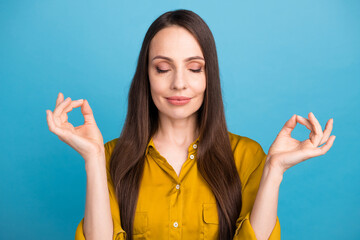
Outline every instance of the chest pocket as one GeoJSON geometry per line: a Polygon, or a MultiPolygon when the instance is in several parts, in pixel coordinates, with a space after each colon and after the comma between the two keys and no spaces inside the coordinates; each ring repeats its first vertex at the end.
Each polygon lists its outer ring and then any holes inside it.
{"type": "Polygon", "coordinates": [[[134,240],[147,239],[146,234],[148,230],[148,213],[146,212],[135,212],[133,228],[133,238],[134,240]]]}
{"type": "Polygon", "coordinates": [[[204,238],[205,240],[210,239],[218,239],[219,225],[218,215],[217,211],[217,207],[216,203],[203,203],[203,228],[204,238]]]}

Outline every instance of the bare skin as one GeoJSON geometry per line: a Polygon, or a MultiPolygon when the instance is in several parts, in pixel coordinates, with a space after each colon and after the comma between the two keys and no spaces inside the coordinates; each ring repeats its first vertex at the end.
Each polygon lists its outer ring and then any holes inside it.
{"type": "Polygon", "coordinates": [[[74,149],[84,158],[87,177],[86,199],[83,230],[86,239],[112,239],[113,229],[113,224],[111,214],[108,189],[106,172],[104,143],[102,135],[96,124],[91,107],[86,100],[81,100],[72,101],[71,98],[64,99],[63,93],[59,93],[56,101],[56,105],[54,111],[46,110],[49,130],[58,136],[60,140],[66,143],[74,149]],[[80,106],[85,121],[83,125],[75,127],[68,121],[67,113],[80,106]]]}
{"type": "Polygon", "coordinates": [[[254,230],[256,236],[258,240],[268,239],[276,223],[279,188],[285,171],[299,163],[311,158],[325,154],[332,146],[335,139],[334,135],[330,136],[333,126],[333,119],[329,119],[323,132],[320,124],[311,111],[307,119],[298,115],[294,115],[286,122],[269,149],[262,177],[252,211],[250,215],[250,222],[254,230]],[[311,131],[308,139],[303,141],[299,141],[291,137],[291,133],[298,123],[303,125],[311,131]]]}
{"type": "MultiPolygon", "coordinates": [[[[181,168],[188,156],[188,147],[198,136],[199,132],[196,126],[196,113],[203,101],[204,93],[206,88],[205,63],[201,49],[194,37],[182,27],[172,26],[161,30],[152,39],[149,50],[149,62],[148,71],[152,98],[159,111],[159,129],[153,137],[153,141],[161,155],[165,157],[176,173],[180,174],[181,168]],[[171,96],[185,96],[191,98],[190,102],[182,106],[173,105],[166,99],[171,96]]],[[[86,100],[73,101],[69,98],[65,100],[63,94],[59,93],[54,111],[47,110],[47,119],[49,130],[58,136],[60,140],[72,147],[84,158],[87,177],[86,203],[84,221],[84,233],[87,239],[112,239],[113,225],[111,215],[105,165],[105,154],[103,138],[96,124],[91,108],[86,100]],[[69,123],[67,113],[80,106],[85,120],[83,125],[75,127],[69,123]]],[[[308,159],[325,154],[333,144],[336,136],[330,136],[333,126],[333,119],[328,120],[324,132],[313,114],[309,113],[309,120],[295,114],[286,122],[269,149],[263,174],[253,208],[250,217],[250,222],[258,240],[268,239],[276,223],[279,188],[285,171],[299,163],[308,159]],[[304,125],[311,131],[309,139],[301,142],[291,137],[291,133],[297,123],[304,125]]]]}
{"type": "MultiPolygon", "coordinates": [[[[205,62],[196,59],[194,66],[187,64],[186,59],[191,56],[203,56],[199,45],[189,32],[179,26],[172,26],[161,31],[155,36],[150,45],[149,58],[149,74],[152,98],[159,111],[160,126],[159,131],[153,136],[154,143],[160,154],[164,156],[179,176],[183,164],[188,156],[187,149],[190,143],[194,141],[198,135],[196,127],[196,117],[195,113],[201,105],[203,96],[206,86],[206,76],[199,73],[188,72],[192,67],[201,68],[205,66],[205,62]],[[167,103],[165,98],[172,95],[195,96],[195,102],[191,102],[184,106],[173,106],[167,103]],[[156,73],[156,66],[166,73],[156,73]],[[158,55],[167,57],[165,58],[154,59],[158,55]]],[[[279,188],[283,175],[286,170],[304,160],[324,154],[330,149],[336,136],[330,136],[332,129],[333,119],[329,120],[323,133],[319,123],[313,114],[309,112],[309,120],[295,114],[284,126],[269,149],[267,160],[255,202],[250,217],[250,222],[258,239],[268,239],[276,223],[279,188]],[[291,137],[291,132],[295,127],[297,123],[303,124],[311,131],[309,139],[301,142],[291,137]],[[326,143],[321,147],[317,146],[326,143]]]]}
{"type": "Polygon", "coordinates": [[[196,124],[196,113],[202,104],[206,87],[205,62],[201,48],[197,41],[190,32],[183,28],[178,26],[172,26],[163,29],[156,34],[150,43],[148,71],[152,98],[159,111],[159,129],[153,137],[154,144],[161,155],[165,157],[179,177],[182,166],[188,157],[188,146],[197,138],[199,133],[196,124]],[[179,106],[170,104],[166,98],[172,96],[185,96],[191,98],[189,103],[179,106]],[[165,72],[158,72],[157,69],[159,69],[165,72]]]}

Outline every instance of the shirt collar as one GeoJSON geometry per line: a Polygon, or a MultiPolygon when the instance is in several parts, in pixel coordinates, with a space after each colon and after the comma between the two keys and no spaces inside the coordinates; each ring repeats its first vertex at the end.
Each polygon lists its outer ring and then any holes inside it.
{"type": "MultiPolygon", "coordinates": [[[[200,136],[198,136],[197,139],[192,142],[188,148],[189,153],[190,152],[198,149],[198,144],[200,140],[200,136]],[[194,145],[195,144],[197,145],[194,145]]],[[[148,143],[146,150],[146,154],[148,154],[151,148],[156,149],[153,141],[153,137],[151,137],[148,143]]]]}

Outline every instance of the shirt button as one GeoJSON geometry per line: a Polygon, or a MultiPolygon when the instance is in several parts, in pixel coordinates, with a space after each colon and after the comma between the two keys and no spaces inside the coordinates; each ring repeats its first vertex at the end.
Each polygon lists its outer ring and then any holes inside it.
{"type": "Polygon", "coordinates": [[[194,155],[192,153],[190,156],[190,159],[194,159],[194,155]]]}
{"type": "Polygon", "coordinates": [[[176,189],[179,189],[180,187],[180,185],[178,183],[176,186],[176,189]]]}
{"type": "Polygon", "coordinates": [[[178,223],[175,221],[173,224],[173,225],[176,229],[178,227],[178,223]]]}
{"type": "Polygon", "coordinates": [[[196,149],[197,148],[197,144],[193,144],[193,148],[196,149]]]}

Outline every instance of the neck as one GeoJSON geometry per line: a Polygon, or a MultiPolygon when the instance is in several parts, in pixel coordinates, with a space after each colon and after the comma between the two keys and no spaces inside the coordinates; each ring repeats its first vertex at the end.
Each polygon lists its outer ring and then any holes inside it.
{"type": "Polygon", "coordinates": [[[154,135],[153,139],[156,141],[166,142],[166,143],[179,146],[186,146],[192,142],[198,137],[199,133],[197,126],[196,118],[196,114],[191,115],[187,118],[181,119],[173,119],[163,115],[159,112],[159,126],[158,130],[154,135]]]}

